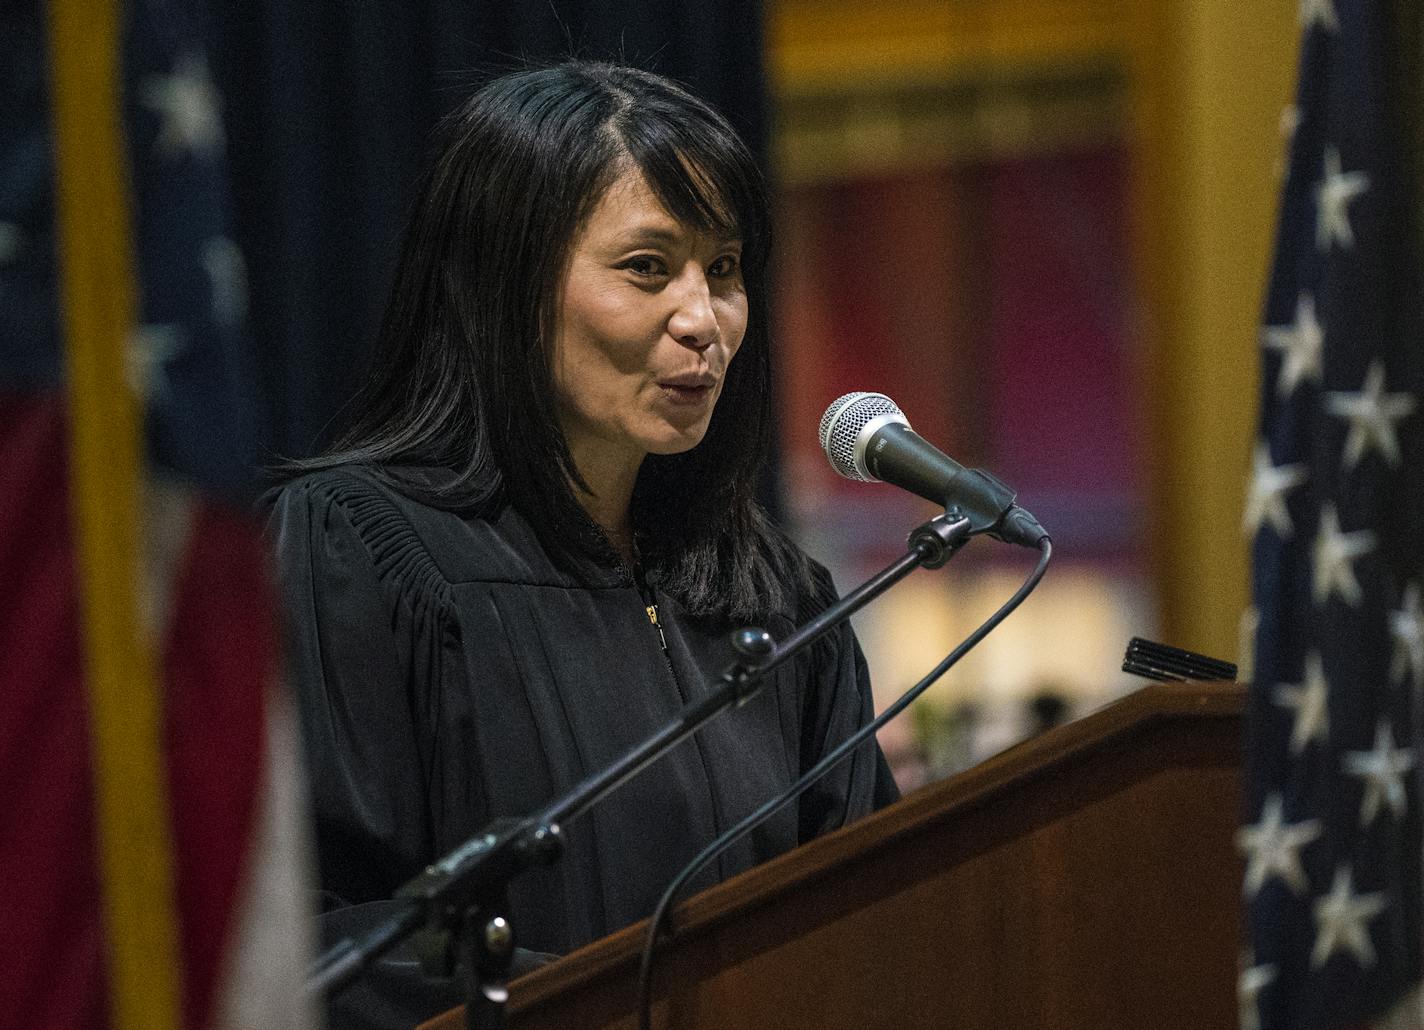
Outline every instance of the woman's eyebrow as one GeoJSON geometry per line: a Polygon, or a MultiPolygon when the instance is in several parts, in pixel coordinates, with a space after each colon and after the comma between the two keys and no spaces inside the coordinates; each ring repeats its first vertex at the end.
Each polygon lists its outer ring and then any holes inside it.
{"type": "MultiPolygon", "coordinates": [[[[647,225],[632,228],[616,237],[615,244],[621,246],[634,246],[646,244],[670,244],[680,242],[686,235],[687,231],[660,225],[647,225]]],[[[731,245],[741,245],[743,241],[741,235],[734,233],[717,233],[714,238],[718,246],[731,245]]]]}
{"type": "Polygon", "coordinates": [[[646,225],[633,228],[619,235],[618,242],[631,244],[648,243],[673,243],[678,241],[684,236],[682,232],[674,228],[656,225],[646,225]]]}

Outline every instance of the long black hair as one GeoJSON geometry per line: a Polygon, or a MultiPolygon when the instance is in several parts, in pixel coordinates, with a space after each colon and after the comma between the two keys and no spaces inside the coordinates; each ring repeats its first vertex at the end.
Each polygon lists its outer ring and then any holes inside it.
{"type": "Polygon", "coordinates": [[[435,159],[423,178],[406,232],[367,382],[354,403],[352,423],[328,454],[288,467],[300,471],[349,463],[369,465],[400,482],[400,467],[440,467],[451,474],[436,492],[405,481],[401,487],[440,507],[488,513],[509,502],[529,521],[556,559],[615,559],[610,545],[578,503],[571,484],[581,484],[557,417],[550,358],[560,286],[575,235],[622,167],[637,166],[666,210],[693,229],[740,237],[749,324],[703,441],[686,453],[645,457],[635,486],[631,513],[647,574],[693,613],[745,618],[759,617],[815,592],[808,562],[771,523],[754,498],[754,485],[769,448],[771,392],[766,278],[770,233],[765,185],[754,160],[729,124],[711,108],[669,80],[637,69],[600,63],[572,62],[503,76],[484,86],[440,125],[435,159]]]}

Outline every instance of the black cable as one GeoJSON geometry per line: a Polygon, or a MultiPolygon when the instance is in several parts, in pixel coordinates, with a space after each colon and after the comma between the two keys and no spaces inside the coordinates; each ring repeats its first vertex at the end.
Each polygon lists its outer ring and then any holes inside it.
{"type": "Polygon", "coordinates": [[[673,900],[685,884],[720,853],[774,812],[800,795],[831,768],[850,754],[865,740],[902,711],[1016,609],[1038,584],[1045,572],[1052,555],[1051,540],[1045,535],[1040,541],[1039,560],[1026,580],[1006,602],[936,666],[877,717],[858,730],[828,754],[782,794],[770,800],[717,838],[689,862],[671,882],[661,897],[650,919],[641,956],[638,978],[638,1030],[651,1030],[651,978],[654,955],[660,929],[666,921],[673,900]]]}

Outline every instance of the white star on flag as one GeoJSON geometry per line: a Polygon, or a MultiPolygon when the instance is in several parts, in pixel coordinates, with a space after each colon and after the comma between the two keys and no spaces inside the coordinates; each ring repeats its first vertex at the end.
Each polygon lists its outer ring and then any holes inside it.
{"type": "Polygon", "coordinates": [[[1253,897],[1271,876],[1279,876],[1295,893],[1303,893],[1309,888],[1299,857],[1300,849],[1320,836],[1322,829],[1320,820],[1307,820],[1292,824],[1284,823],[1282,796],[1274,792],[1265,799],[1259,823],[1238,829],[1237,842],[1239,849],[1250,854],[1243,886],[1248,897],[1253,897]]]}
{"type": "Polygon", "coordinates": [[[225,140],[221,119],[219,95],[209,76],[205,58],[200,54],[188,53],[177,58],[172,74],[165,76],[150,76],[140,84],[139,95],[145,105],[160,115],[162,123],[155,145],[159,155],[176,160],[188,152],[199,159],[217,156],[225,140]]]}
{"type": "Polygon", "coordinates": [[[166,369],[167,364],[185,348],[186,342],[179,326],[168,324],[147,324],[141,326],[130,335],[126,354],[128,382],[135,395],[147,404],[157,400],[166,400],[172,395],[166,369]]]}
{"type": "Polygon", "coordinates": [[[1239,1030],[1259,1030],[1258,1001],[1261,991],[1275,980],[1277,976],[1275,965],[1255,964],[1253,952],[1247,951],[1242,957],[1237,989],[1239,1012],[1239,1030]]]}
{"type": "Polygon", "coordinates": [[[1277,686],[1274,695],[1277,704],[1294,710],[1295,718],[1289,747],[1293,754],[1300,754],[1311,741],[1327,739],[1329,730],[1328,705],[1328,686],[1320,653],[1313,651],[1306,655],[1304,665],[1304,680],[1302,684],[1284,684],[1277,686]]]}
{"type": "Polygon", "coordinates": [[[1321,360],[1324,332],[1315,314],[1314,295],[1302,292],[1298,297],[1294,321],[1292,325],[1268,326],[1264,329],[1263,344],[1266,348],[1281,352],[1282,358],[1276,392],[1283,397],[1291,395],[1301,382],[1307,379],[1319,382],[1321,378],[1321,360]]]}
{"type": "Polygon", "coordinates": [[[1348,204],[1369,188],[1369,178],[1364,172],[1342,172],[1340,155],[1337,148],[1330,146],[1325,149],[1323,177],[1316,187],[1317,214],[1316,235],[1317,249],[1327,251],[1332,242],[1337,242],[1344,248],[1353,248],[1354,236],[1349,219],[1348,204]]]}
{"type": "Polygon", "coordinates": [[[1302,29],[1308,31],[1313,24],[1320,24],[1327,32],[1339,32],[1339,21],[1334,7],[1333,0],[1299,0],[1299,21],[1302,29]]]}
{"type": "Polygon", "coordinates": [[[1381,719],[1377,725],[1374,748],[1369,751],[1346,752],[1343,757],[1343,764],[1347,773],[1365,779],[1365,791],[1361,807],[1361,826],[1369,826],[1378,815],[1382,804],[1386,804],[1397,819],[1405,814],[1406,799],[1403,775],[1414,767],[1415,761],[1413,750],[1396,748],[1390,726],[1386,719],[1381,719]]]}
{"type": "Polygon", "coordinates": [[[1278,121],[1279,132],[1283,141],[1287,143],[1292,141],[1301,123],[1302,116],[1299,107],[1293,104],[1284,105],[1278,121]]]}
{"type": "Polygon", "coordinates": [[[1412,675],[1416,689],[1424,685],[1424,607],[1421,603],[1421,594],[1418,582],[1411,582],[1406,586],[1401,599],[1401,608],[1389,613],[1390,631],[1394,644],[1390,670],[1390,682],[1401,682],[1407,675],[1412,675]]]}
{"type": "Polygon", "coordinates": [[[225,237],[213,237],[204,244],[202,259],[211,285],[211,303],[213,314],[220,325],[230,328],[240,325],[247,315],[248,285],[244,259],[240,250],[233,241],[225,237]]]}
{"type": "Polygon", "coordinates": [[[1356,393],[1332,391],[1326,394],[1326,409],[1332,415],[1347,419],[1351,422],[1342,457],[1342,464],[1347,469],[1353,468],[1368,449],[1376,447],[1391,467],[1400,465],[1402,457],[1395,423],[1408,417],[1415,411],[1416,399],[1407,393],[1384,394],[1385,372],[1382,360],[1376,357],[1369,365],[1361,390],[1356,393]]]}
{"type": "Polygon", "coordinates": [[[1338,592],[1346,603],[1358,607],[1362,599],[1362,592],[1354,572],[1353,563],[1356,559],[1374,550],[1376,543],[1375,533],[1367,530],[1346,533],[1341,531],[1335,506],[1328,504],[1322,505],[1319,526],[1313,549],[1313,597],[1316,604],[1325,604],[1332,594],[1338,592]]]}
{"type": "Polygon", "coordinates": [[[1276,466],[1272,464],[1266,441],[1258,441],[1253,458],[1253,474],[1245,507],[1243,527],[1248,535],[1254,535],[1264,522],[1269,524],[1282,540],[1293,536],[1293,526],[1285,500],[1285,493],[1302,484],[1307,478],[1307,467],[1302,464],[1276,466]]]}
{"type": "Polygon", "coordinates": [[[1314,902],[1314,916],[1317,926],[1317,936],[1311,958],[1312,968],[1318,968],[1324,965],[1335,952],[1345,948],[1352,952],[1362,967],[1366,969],[1375,963],[1376,957],[1365,923],[1385,909],[1384,894],[1355,895],[1352,883],[1352,872],[1349,866],[1337,867],[1330,893],[1314,902]]]}
{"type": "Polygon", "coordinates": [[[1289,155],[1295,134],[1299,127],[1301,120],[1300,109],[1294,105],[1287,105],[1282,110],[1279,120],[1279,129],[1281,144],[1281,149],[1277,157],[1275,165],[1275,173],[1278,179],[1284,179],[1289,171],[1289,155]]]}
{"type": "Polygon", "coordinates": [[[1249,683],[1254,680],[1255,652],[1256,635],[1260,625],[1260,614],[1258,608],[1253,605],[1247,607],[1240,618],[1238,635],[1238,682],[1249,683]]]}

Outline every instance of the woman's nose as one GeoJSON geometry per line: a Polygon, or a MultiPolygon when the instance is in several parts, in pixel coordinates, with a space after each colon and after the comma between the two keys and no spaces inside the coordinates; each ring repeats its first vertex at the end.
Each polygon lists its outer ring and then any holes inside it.
{"type": "Polygon", "coordinates": [[[689,276],[678,297],[678,303],[669,320],[668,329],[671,335],[686,346],[698,350],[703,350],[719,340],[720,330],[712,304],[711,291],[704,275],[699,272],[689,276]]]}

